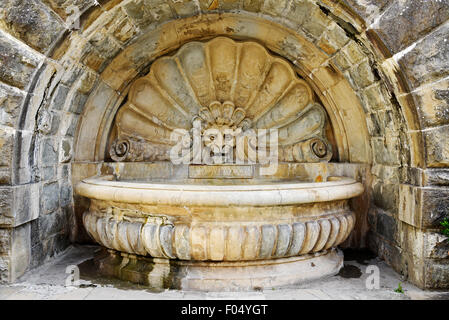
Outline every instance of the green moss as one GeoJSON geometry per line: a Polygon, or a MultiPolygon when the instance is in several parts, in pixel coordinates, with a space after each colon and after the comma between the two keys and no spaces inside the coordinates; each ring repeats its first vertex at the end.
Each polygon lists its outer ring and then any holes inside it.
{"type": "MultiPolygon", "coordinates": [[[[442,225],[442,229],[441,233],[446,236],[449,237],[449,218],[446,217],[443,221],[440,222],[441,227],[442,225]]],[[[449,240],[448,241],[449,243],[449,240]]]]}

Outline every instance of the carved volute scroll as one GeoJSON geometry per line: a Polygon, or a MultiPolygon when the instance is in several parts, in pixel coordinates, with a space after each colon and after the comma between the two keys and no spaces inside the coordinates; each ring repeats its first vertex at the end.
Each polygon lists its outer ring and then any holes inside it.
{"type": "MultiPolygon", "coordinates": [[[[172,134],[180,129],[190,133],[199,129],[203,146],[213,148],[213,137],[204,133],[210,129],[215,129],[219,138],[227,139],[224,132],[231,129],[235,133],[234,140],[225,144],[224,148],[234,148],[237,134],[244,134],[262,129],[277,129],[279,161],[298,162],[310,162],[329,161],[332,155],[331,146],[325,135],[326,113],[323,107],[313,100],[312,90],[306,82],[298,77],[289,63],[281,58],[270,55],[264,47],[254,42],[236,42],[226,37],[219,37],[207,42],[190,42],[181,47],[176,54],[159,58],[152,64],[149,74],[135,81],[129,92],[128,100],[118,112],[115,120],[116,138],[110,148],[110,155],[114,161],[149,161],[170,159],[170,151],[177,143],[172,134]]],[[[192,139],[183,142],[185,147],[192,147],[192,139]]],[[[237,152],[236,156],[247,157],[246,153],[242,155],[237,152]]]]}

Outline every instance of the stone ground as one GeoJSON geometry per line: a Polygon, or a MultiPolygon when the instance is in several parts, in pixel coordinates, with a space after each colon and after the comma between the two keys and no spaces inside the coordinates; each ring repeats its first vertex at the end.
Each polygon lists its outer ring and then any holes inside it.
{"type": "Polygon", "coordinates": [[[112,299],[117,300],[172,299],[177,300],[181,299],[200,300],[207,299],[212,300],[223,299],[236,300],[240,299],[249,300],[287,300],[291,299],[304,300],[327,300],[331,299],[340,300],[393,300],[416,300],[439,299],[449,300],[449,292],[435,291],[424,291],[401,279],[400,275],[378,258],[367,252],[356,252],[349,250],[345,250],[345,266],[339,274],[319,282],[282,288],[251,292],[193,292],[173,290],[167,290],[158,292],[122,281],[94,278],[90,277],[87,266],[99,248],[95,246],[72,246],[57,257],[42,266],[27,273],[14,284],[0,286],[0,300],[99,300],[112,299]],[[380,289],[366,290],[366,279],[371,274],[365,272],[369,265],[377,266],[380,271],[380,289]],[[69,265],[80,265],[81,279],[79,287],[65,287],[67,277],[66,270],[69,265]],[[398,293],[394,291],[401,281],[404,293],[398,293]]]}

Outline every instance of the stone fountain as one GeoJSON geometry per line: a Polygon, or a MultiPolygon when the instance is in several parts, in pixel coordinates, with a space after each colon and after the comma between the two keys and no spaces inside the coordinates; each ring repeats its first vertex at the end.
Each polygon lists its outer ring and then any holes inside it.
{"type": "Polygon", "coordinates": [[[149,73],[132,84],[126,101],[117,113],[110,135],[110,173],[85,179],[77,185],[76,193],[90,199],[90,208],[84,215],[84,225],[93,239],[107,249],[96,261],[100,273],[153,287],[189,290],[249,290],[296,284],[336,274],[342,266],[344,256],[336,247],[347,239],[354,226],[355,215],[350,206],[350,199],[358,196],[364,191],[362,185],[353,179],[333,174],[328,164],[332,157],[332,142],[326,112],[307,83],[297,76],[292,65],[284,59],[271,55],[263,46],[251,41],[238,42],[219,36],[207,42],[189,42],[172,55],[162,57],[153,62],[149,73]]]}

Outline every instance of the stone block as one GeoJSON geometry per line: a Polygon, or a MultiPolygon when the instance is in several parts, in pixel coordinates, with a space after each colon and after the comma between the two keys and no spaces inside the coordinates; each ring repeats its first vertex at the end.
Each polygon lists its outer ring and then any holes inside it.
{"type": "Polygon", "coordinates": [[[354,65],[358,63],[363,60],[366,56],[361,46],[357,43],[353,41],[350,41],[342,50],[342,52],[350,63],[354,65]]]}
{"type": "Polygon", "coordinates": [[[59,162],[64,163],[66,163],[70,161],[72,157],[72,139],[69,139],[65,138],[61,140],[60,145],[60,157],[59,162]]]}
{"type": "Polygon", "coordinates": [[[5,188],[0,188],[0,210],[1,214],[0,219],[0,225],[3,225],[8,226],[13,224],[14,218],[13,199],[13,188],[7,187],[5,188]]]}
{"type": "Polygon", "coordinates": [[[334,54],[350,40],[346,35],[345,31],[339,26],[336,23],[332,22],[329,26],[326,31],[324,31],[320,38],[318,42],[318,46],[325,52],[330,55],[334,54]]]}
{"type": "Polygon", "coordinates": [[[0,4],[0,10],[3,11],[3,17],[0,21],[0,27],[15,37],[21,40],[34,49],[42,53],[46,52],[65,29],[59,17],[38,1],[34,0],[3,0],[0,4]]]}
{"type": "Polygon", "coordinates": [[[199,0],[198,2],[201,10],[206,13],[212,11],[223,11],[236,9],[240,9],[241,7],[240,2],[242,1],[238,0],[221,0],[217,1],[211,0],[199,0]]]}
{"type": "Polygon", "coordinates": [[[107,60],[113,58],[121,49],[121,48],[117,41],[113,37],[109,35],[104,33],[99,32],[93,34],[89,40],[89,41],[93,48],[95,48],[99,56],[107,60]]]}
{"type": "Polygon", "coordinates": [[[74,153],[78,158],[74,160],[94,160],[90,158],[96,145],[91,142],[96,140],[96,132],[90,128],[98,127],[98,123],[101,121],[105,107],[114,103],[118,98],[117,93],[108,86],[103,83],[101,83],[96,89],[95,99],[89,99],[86,105],[86,109],[83,114],[85,121],[83,121],[79,132],[85,133],[85,135],[78,137],[78,141],[76,146],[78,149],[74,153]]]}
{"type": "Polygon", "coordinates": [[[449,259],[440,260],[442,259],[427,259],[424,264],[425,268],[425,284],[424,288],[432,288],[449,289],[449,259]]]}
{"type": "Polygon", "coordinates": [[[60,205],[63,206],[70,205],[72,202],[72,187],[70,184],[66,183],[64,185],[63,183],[60,189],[60,205]]]}
{"type": "Polygon", "coordinates": [[[91,50],[86,51],[86,54],[81,61],[86,66],[97,72],[101,73],[103,71],[107,64],[107,59],[101,56],[99,52],[95,49],[91,49],[91,50]]]}
{"type": "Polygon", "coordinates": [[[428,86],[425,86],[417,90],[413,91],[412,95],[415,98],[417,110],[419,115],[419,119],[422,128],[426,128],[435,126],[439,126],[449,124],[449,77],[440,81],[436,82],[428,86]]]}
{"type": "Polygon", "coordinates": [[[301,25],[301,29],[307,33],[312,36],[313,39],[318,39],[327,29],[330,21],[324,13],[320,10],[318,6],[314,5],[314,7],[307,12],[307,17],[303,24],[301,25]]]}
{"type": "Polygon", "coordinates": [[[432,231],[427,231],[417,228],[406,223],[399,223],[399,236],[401,248],[419,259],[445,259],[449,258],[449,243],[448,238],[440,233],[432,231]]]}
{"type": "MultiPolygon", "coordinates": [[[[24,106],[24,110],[22,111],[21,128],[23,130],[27,130],[31,132],[35,131],[37,122],[39,131],[43,128],[40,123],[42,119],[40,114],[47,112],[46,100],[48,92],[55,75],[57,68],[54,63],[44,63],[36,74],[33,88],[33,94],[29,94],[29,101],[24,106]]],[[[49,117],[45,117],[46,120],[49,120],[49,117]]]]}
{"type": "Polygon", "coordinates": [[[18,227],[14,228],[12,232],[11,245],[11,251],[9,256],[10,264],[10,281],[12,282],[24,274],[29,267],[31,260],[31,226],[29,222],[18,227]]]}
{"type": "Polygon", "coordinates": [[[423,134],[426,147],[425,156],[426,162],[428,167],[449,167],[449,125],[444,126],[438,127],[423,131],[423,134]]]}
{"type": "Polygon", "coordinates": [[[30,222],[21,226],[14,228],[0,229],[0,283],[14,282],[18,278],[24,274],[24,273],[29,267],[31,260],[31,233],[30,222]]]}
{"type": "Polygon", "coordinates": [[[346,3],[349,6],[361,17],[365,20],[367,25],[371,24],[375,19],[375,18],[379,16],[388,5],[394,1],[390,0],[362,0],[364,1],[358,0],[343,0],[342,2],[346,3]]]}
{"type": "Polygon", "coordinates": [[[407,269],[408,280],[422,289],[431,289],[436,288],[445,289],[449,288],[449,260],[445,259],[424,259],[416,257],[409,253],[404,252],[403,257],[404,262],[408,270],[407,269]]]}
{"type": "Polygon", "coordinates": [[[278,16],[282,16],[285,9],[289,1],[285,0],[265,0],[263,5],[261,9],[261,12],[277,17],[278,16]]]}
{"type": "Polygon", "coordinates": [[[0,167],[0,185],[8,185],[12,183],[12,175],[11,168],[9,167],[0,167]]]}
{"type": "Polygon", "coordinates": [[[0,166],[7,167],[11,166],[13,157],[14,145],[15,134],[15,130],[6,127],[4,128],[0,128],[0,166]]]}
{"type": "Polygon", "coordinates": [[[399,189],[398,184],[394,184],[378,180],[373,186],[373,190],[372,195],[374,204],[380,208],[386,211],[392,212],[396,212],[398,207],[399,193],[399,189]]]}
{"type": "Polygon", "coordinates": [[[58,182],[52,182],[54,183],[45,184],[42,188],[42,199],[40,203],[41,203],[42,211],[43,214],[47,214],[56,210],[59,206],[59,197],[60,193],[59,186],[58,182]]]}
{"type": "Polygon", "coordinates": [[[400,163],[399,156],[399,142],[397,138],[393,138],[389,141],[387,141],[383,138],[374,138],[370,141],[372,141],[372,146],[375,164],[379,164],[392,165],[397,165],[400,163]]]}
{"type": "Polygon", "coordinates": [[[60,124],[59,130],[60,134],[65,136],[74,137],[75,132],[80,118],[80,115],[74,114],[68,112],[63,114],[62,119],[61,126],[60,124]]]}
{"type": "Polygon", "coordinates": [[[345,54],[340,50],[332,57],[332,62],[342,71],[344,71],[351,67],[352,65],[349,61],[345,54]]]}
{"type": "Polygon", "coordinates": [[[114,26],[106,26],[111,29],[111,33],[120,43],[124,45],[138,33],[138,31],[134,25],[129,18],[125,15],[124,11],[120,10],[120,12],[123,16],[116,17],[113,21],[114,21],[114,26]]]}
{"type": "Polygon", "coordinates": [[[351,69],[350,68],[350,73],[351,79],[355,89],[364,88],[372,84],[376,81],[378,80],[378,79],[371,69],[371,67],[367,61],[364,61],[357,66],[351,69]]]}
{"type": "Polygon", "coordinates": [[[61,233],[68,233],[68,223],[67,216],[63,210],[58,210],[49,214],[41,215],[38,220],[39,230],[39,236],[41,241],[49,239],[55,235],[61,233]]]}
{"type": "Polygon", "coordinates": [[[43,250],[43,243],[40,241],[31,247],[31,259],[30,268],[34,268],[39,266],[43,264],[45,261],[47,257],[43,250]]]}
{"type": "Polygon", "coordinates": [[[390,243],[395,244],[397,243],[397,224],[396,219],[389,214],[381,210],[377,210],[376,213],[376,229],[377,233],[381,235],[384,239],[388,240],[390,243]]]}
{"type": "Polygon", "coordinates": [[[77,90],[72,89],[67,98],[67,100],[65,106],[66,110],[72,113],[79,114],[83,111],[84,106],[88,98],[88,96],[77,90]]]}
{"type": "Polygon", "coordinates": [[[260,10],[263,4],[264,4],[264,0],[243,0],[243,9],[250,12],[260,12],[260,10]]]}
{"type": "Polygon", "coordinates": [[[48,166],[41,168],[40,169],[40,179],[43,181],[52,181],[56,179],[56,166],[54,165],[52,166],[48,166]]]}
{"type": "Polygon", "coordinates": [[[91,91],[94,86],[95,85],[98,78],[97,74],[91,71],[86,70],[86,71],[81,74],[77,80],[74,86],[75,86],[78,92],[88,95],[91,91]]]}
{"type": "Polygon", "coordinates": [[[418,187],[409,185],[401,184],[399,190],[399,219],[417,228],[440,228],[439,222],[443,219],[449,216],[449,188],[443,187],[418,187]]]}
{"type": "Polygon", "coordinates": [[[68,87],[64,85],[60,84],[55,90],[50,102],[50,108],[53,110],[62,110],[64,106],[67,96],[69,92],[69,87],[68,87]]]}
{"type": "Polygon", "coordinates": [[[162,0],[135,0],[122,5],[127,15],[142,29],[154,22],[158,22],[160,23],[170,19],[174,18],[174,14],[171,9],[169,5],[166,1],[162,0]]]}
{"type": "Polygon", "coordinates": [[[8,254],[10,250],[11,246],[11,230],[13,230],[8,228],[6,229],[0,229],[0,255],[4,254],[8,254]]]}
{"type": "Polygon", "coordinates": [[[0,81],[9,85],[22,89],[26,88],[42,59],[25,46],[13,41],[0,32],[0,81]]]}
{"type": "Polygon", "coordinates": [[[386,93],[379,82],[377,82],[363,90],[363,94],[361,95],[365,106],[368,110],[372,112],[378,110],[384,109],[386,107],[387,103],[385,100],[386,93]]]}
{"type": "Polygon", "coordinates": [[[421,175],[422,175],[421,184],[425,186],[428,185],[445,186],[449,186],[449,169],[447,168],[443,168],[439,169],[430,169],[422,170],[421,175]]]}
{"type": "MultiPolygon", "coordinates": [[[[70,88],[73,87],[74,83],[82,76],[85,71],[86,67],[79,64],[73,62],[77,60],[81,60],[84,55],[84,51],[79,52],[79,51],[74,50],[77,55],[73,60],[71,59],[68,61],[69,65],[56,71],[63,74],[57,76],[60,77],[60,85],[62,84],[70,88]]],[[[87,46],[83,46],[84,50],[88,51],[94,50],[91,46],[85,45],[87,46]]]]}
{"type": "Polygon", "coordinates": [[[21,106],[25,97],[25,93],[13,87],[7,86],[0,83],[0,124],[13,127],[16,127],[21,110],[21,106]]]}
{"type": "Polygon", "coordinates": [[[68,18],[73,21],[83,13],[87,9],[96,4],[95,0],[68,0],[63,1],[59,0],[40,0],[48,6],[55,12],[66,22],[68,18]]]}
{"type": "Polygon", "coordinates": [[[24,185],[0,188],[0,225],[4,225],[12,227],[21,225],[35,219],[39,216],[39,186],[36,184],[27,184],[29,185],[24,185]]]}
{"type": "Polygon", "coordinates": [[[189,0],[170,0],[170,4],[177,16],[181,17],[185,17],[192,16],[199,14],[199,8],[197,4],[193,1],[189,0]]]}
{"type": "Polygon", "coordinates": [[[449,23],[446,23],[426,36],[409,51],[402,56],[399,61],[401,68],[408,80],[412,90],[422,85],[432,83],[449,75],[449,70],[447,67],[447,62],[449,59],[449,48],[447,36],[449,32],[449,23]]]}
{"type": "Polygon", "coordinates": [[[400,247],[391,243],[378,234],[370,230],[367,235],[367,245],[370,250],[377,253],[378,257],[384,260],[388,264],[392,266],[396,271],[400,272],[402,268],[402,260],[401,262],[402,251],[400,247]]]}
{"type": "Polygon", "coordinates": [[[391,6],[387,8],[373,28],[376,31],[392,53],[392,55],[406,48],[449,19],[449,0],[429,0],[427,1],[393,1],[391,6]]]}
{"type": "Polygon", "coordinates": [[[386,183],[395,184],[399,184],[400,178],[400,166],[395,166],[377,165],[373,165],[371,168],[371,173],[379,179],[385,182],[386,183]]]}
{"type": "Polygon", "coordinates": [[[10,265],[9,258],[6,256],[0,256],[0,283],[8,283],[10,280],[9,273],[10,265]]]}
{"type": "Polygon", "coordinates": [[[288,8],[286,12],[284,14],[286,18],[298,28],[307,20],[308,16],[308,12],[312,11],[317,9],[316,5],[309,1],[299,0],[293,0],[291,4],[288,8]]]}
{"type": "Polygon", "coordinates": [[[370,136],[375,137],[379,137],[384,133],[381,129],[381,124],[380,126],[379,120],[377,114],[373,113],[368,113],[366,117],[367,128],[369,132],[370,136]]]}
{"type": "Polygon", "coordinates": [[[20,149],[19,152],[20,156],[19,163],[19,168],[28,168],[30,163],[30,156],[34,156],[35,155],[30,155],[30,151],[32,150],[34,141],[34,136],[33,138],[34,133],[30,131],[26,131],[22,130],[23,131],[18,131],[16,132],[17,136],[18,145],[20,145],[20,149]]]}

